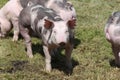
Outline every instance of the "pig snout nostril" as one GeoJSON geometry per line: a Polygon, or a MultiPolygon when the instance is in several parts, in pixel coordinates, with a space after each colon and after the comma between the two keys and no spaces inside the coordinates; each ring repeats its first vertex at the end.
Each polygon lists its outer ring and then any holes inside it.
{"type": "Polygon", "coordinates": [[[65,44],[66,43],[62,42],[58,44],[61,46],[65,46],[65,44]]]}

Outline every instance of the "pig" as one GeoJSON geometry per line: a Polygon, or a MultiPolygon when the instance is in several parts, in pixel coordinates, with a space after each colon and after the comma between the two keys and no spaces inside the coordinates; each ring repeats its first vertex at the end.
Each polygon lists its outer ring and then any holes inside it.
{"type": "Polygon", "coordinates": [[[66,1],[68,0],[20,0],[21,6],[25,8],[28,4],[28,2],[31,2],[35,4],[39,4],[43,6],[54,10],[62,19],[66,21],[73,20],[74,20],[75,25],[76,23],[76,13],[75,9],[72,4],[73,3],[66,1]]]}
{"type": "Polygon", "coordinates": [[[106,24],[105,29],[105,36],[109,43],[110,42],[111,43],[113,54],[114,52],[115,60],[115,64],[120,67],[120,12],[118,11],[113,13],[112,14],[109,18],[106,24]]]}
{"type": "Polygon", "coordinates": [[[27,50],[27,56],[28,54],[29,58],[33,58],[32,49],[31,41],[30,36],[31,33],[33,33],[37,35],[39,39],[42,39],[43,49],[45,56],[45,62],[46,66],[45,69],[47,72],[51,72],[52,67],[51,66],[51,55],[54,50],[55,49],[61,46],[65,48],[66,61],[66,65],[71,72],[72,67],[71,56],[71,55],[73,48],[73,43],[74,35],[72,29],[73,31],[74,25],[74,20],[65,21],[58,15],[57,14],[54,10],[46,8],[41,5],[29,5],[29,6],[23,9],[20,14],[19,17],[20,34],[22,35],[25,41],[25,43],[27,50]]]}
{"type": "Polygon", "coordinates": [[[72,4],[69,2],[62,0],[63,1],[59,0],[58,1],[56,0],[50,0],[45,6],[48,8],[50,8],[57,12],[58,16],[59,14],[61,18],[65,21],[74,20],[75,23],[76,21],[76,12],[72,4]],[[60,1],[61,1],[61,2],[60,3],[60,1]]]}
{"type": "Polygon", "coordinates": [[[21,10],[23,9],[21,5],[20,4],[19,0],[11,0],[7,2],[0,10],[0,37],[5,37],[8,32],[12,29],[12,24],[13,26],[14,32],[13,41],[17,41],[18,39],[19,32],[18,17],[21,10]]]}

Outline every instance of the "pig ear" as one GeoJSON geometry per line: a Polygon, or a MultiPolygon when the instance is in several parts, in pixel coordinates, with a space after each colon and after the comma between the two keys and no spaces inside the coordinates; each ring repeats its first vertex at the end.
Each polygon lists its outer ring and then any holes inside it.
{"type": "Polygon", "coordinates": [[[45,23],[44,26],[46,29],[50,29],[53,25],[53,22],[49,20],[45,19],[45,23]]]}
{"type": "Polygon", "coordinates": [[[67,23],[68,25],[71,29],[75,29],[74,28],[76,25],[76,19],[71,19],[73,20],[69,20],[67,23]]]}
{"type": "Polygon", "coordinates": [[[32,6],[33,4],[30,0],[27,5],[28,6],[32,6]]]}

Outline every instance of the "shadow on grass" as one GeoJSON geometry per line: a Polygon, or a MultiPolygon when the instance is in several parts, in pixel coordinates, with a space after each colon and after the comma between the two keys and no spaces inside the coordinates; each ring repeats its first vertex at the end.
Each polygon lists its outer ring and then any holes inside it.
{"type": "MultiPolygon", "coordinates": [[[[32,45],[33,54],[40,53],[43,57],[44,55],[42,44],[32,44],[32,45]]],[[[76,49],[79,44],[80,46],[81,41],[79,39],[75,38],[73,42],[74,44],[74,49],[76,49]]]]}
{"type": "MultiPolygon", "coordinates": [[[[57,69],[64,72],[66,74],[72,74],[73,70],[73,69],[69,72],[67,69],[67,67],[65,67],[65,59],[66,59],[65,55],[63,55],[61,54],[63,50],[63,49],[60,48],[58,51],[60,52],[58,52],[53,55],[52,56],[52,63],[51,61],[52,67],[53,69],[57,69]]],[[[42,44],[32,44],[33,54],[35,55],[37,53],[41,53],[39,54],[43,56],[44,57],[45,57],[42,46],[42,44]]],[[[74,41],[74,48],[75,48],[79,45],[81,41],[79,39],[75,38],[74,41]]],[[[73,68],[78,65],[79,65],[79,63],[73,59],[72,58],[72,62],[73,68]]]]}
{"type": "Polygon", "coordinates": [[[74,49],[76,49],[79,44],[80,46],[81,40],[76,38],[75,38],[73,42],[74,44],[74,49]]]}
{"type": "Polygon", "coordinates": [[[109,59],[109,63],[111,67],[115,67],[120,68],[120,66],[115,63],[115,59],[111,59],[110,61],[109,59]]]}
{"type": "Polygon", "coordinates": [[[42,44],[32,44],[33,55],[36,55],[34,54],[38,53],[44,57],[45,57],[43,50],[42,44]]]}
{"type": "Polygon", "coordinates": [[[57,70],[62,71],[67,75],[71,75],[73,73],[73,69],[78,65],[79,65],[78,61],[75,61],[72,57],[72,66],[73,66],[72,70],[68,69],[66,65],[65,66],[66,62],[66,56],[61,54],[55,54],[52,58],[52,64],[51,62],[52,66],[52,69],[59,69],[57,70]]]}
{"type": "MultiPolygon", "coordinates": [[[[73,59],[72,58],[72,63],[73,67],[72,70],[68,70],[68,69],[65,64],[67,63],[65,63],[66,57],[66,56],[62,54],[62,51],[65,50],[61,48],[57,51],[60,51],[58,52],[53,55],[52,56],[52,63],[51,61],[52,67],[53,69],[57,69],[64,72],[64,73],[68,75],[68,74],[72,74],[73,70],[75,66],[79,65],[78,61],[76,61],[73,59]]],[[[9,73],[13,73],[17,71],[22,71],[25,66],[27,66],[28,62],[29,61],[18,61],[18,60],[10,62],[12,63],[12,67],[6,68],[8,69],[2,69],[4,70],[0,69],[0,73],[1,72],[7,73],[5,72],[9,73]]],[[[44,58],[45,57],[44,54],[42,46],[43,45],[38,43],[36,44],[32,44],[32,45],[33,54],[35,55],[36,53],[40,53],[40,56],[41,54],[44,58]]],[[[74,46],[75,49],[80,43],[80,40],[76,39],[74,41],[75,45],[74,46]]]]}

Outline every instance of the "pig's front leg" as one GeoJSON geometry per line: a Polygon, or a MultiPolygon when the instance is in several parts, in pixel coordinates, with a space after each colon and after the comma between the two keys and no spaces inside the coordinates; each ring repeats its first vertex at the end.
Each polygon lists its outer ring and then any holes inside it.
{"type": "Polygon", "coordinates": [[[46,69],[47,72],[51,72],[51,58],[50,51],[47,46],[43,45],[43,50],[45,55],[45,59],[46,69]]]}
{"type": "Polygon", "coordinates": [[[112,49],[115,57],[115,61],[116,65],[120,67],[120,46],[118,46],[114,44],[112,44],[112,49]]]}
{"type": "Polygon", "coordinates": [[[0,31],[0,38],[4,38],[5,36],[5,34],[2,34],[0,31]]]}
{"type": "Polygon", "coordinates": [[[13,40],[11,41],[17,41],[19,36],[19,27],[18,22],[18,18],[14,18],[13,20],[12,18],[12,21],[14,32],[13,40]]]}
{"type": "Polygon", "coordinates": [[[66,65],[69,71],[70,74],[71,72],[73,67],[72,67],[71,54],[73,49],[73,45],[72,44],[68,44],[65,49],[66,61],[66,65]]]}
{"type": "Polygon", "coordinates": [[[30,57],[28,58],[33,58],[32,50],[31,39],[29,34],[29,30],[26,28],[24,28],[20,26],[20,32],[23,37],[25,41],[25,43],[27,50],[27,55],[30,57]]]}

